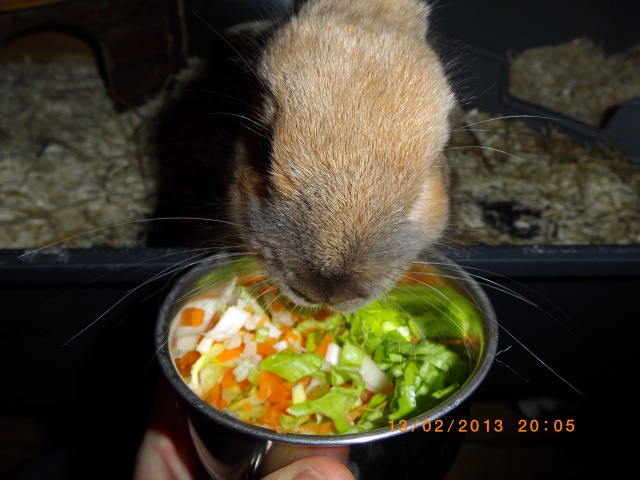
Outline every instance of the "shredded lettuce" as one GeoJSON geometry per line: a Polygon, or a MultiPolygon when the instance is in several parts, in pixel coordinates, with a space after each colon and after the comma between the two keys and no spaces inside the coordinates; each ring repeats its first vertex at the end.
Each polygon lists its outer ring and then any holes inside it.
{"type": "Polygon", "coordinates": [[[318,371],[323,363],[323,358],[319,355],[315,353],[307,353],[295,354],[285,351],[284,352],[273,354],[263,359],[260,365],[261,370],[273,373],[283,378],[292,384],[303,377],[312,375],[318,371]]]}
{"type": "Polygon", "coordinates": [[[287,412],[294,416],[318,414],[331,418],[334,422],[337,433],[344,433],[350,429],[352,425],[345,419],[345,413],[351,410],[358,400],[358,395],[357,390],[350,392],[346,390],[331,390],[323,396],[317,399],[295,404],[288,408],[287,412]]]}

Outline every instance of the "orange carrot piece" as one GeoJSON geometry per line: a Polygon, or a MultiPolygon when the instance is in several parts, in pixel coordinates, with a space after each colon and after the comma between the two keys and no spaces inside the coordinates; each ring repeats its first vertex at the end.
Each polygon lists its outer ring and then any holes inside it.
{"type": "Polygon", "coordinates": [[[277,350],[272,346],[276,343],[276,339],[271,337],[262,342],[257,342],[257,353],[264,357],[277,353],[277,350]]]}
{"type": "Polygon", "coordinates": [[[272,409],[268,409],[265,413],[262,418],[262,422],[270,428],[275,429],[280,426],[280,422],[279,418],[281,413],[276,410],[272,409]]]}
{"type": "Polygon", "coordinates": [[[262,422],[272,428],[277,430],[281,428],[280,420],[280,416],[291,406],[291,402],[280,402],[282,403],[277,403],[269,407],[265,413],[262,418],[262,422]]]}
{"type": "Polygon", "coordinates": [[[388,383],[384,389],[382,390],[382,394],[386,395],[392,391],[394,387],[394,383],[392,382],[388,382],[388,383]]]}
{"type": "Polygon", "coordinates": [[[204,317],[205,313],[203,309],[191,307],[184,309],[181,316],[181,325],[195,327],[201,326],[204,321],[204,317]]]}
{"type": "Polygon", "coordinates": [[[332,342],[333,338],[332,334],[328,332],[326,332],[323,336],[323,337],[320,343],[316,349],[316,353],[324,357],[328,348],[329,344],[332,342]]]}
{"type": "Polygon", "coordinates": [[[259,381],[259,386],[257,394],[258,398],[265,399],[267,398],[272,388],[274,382],[273,378],[275,375],[269,372],[262,371],[264,372],[260,372],[259,381]]]}
{"type": "Polygon", "coordinates": [[[368,403],[374,395],[375,394],[371,391],[367,389],[366,389],[361,393],[360,398],[360,400],[364,403],[368,403]]]}
{"type": "Polygon", "coordinates": [[[248,402],[244,402],[242,405],[243,410],[247,412],[251,411],[252,407],[253,407],[251,403],[251,402],[246,401],[248,402]]]}
{"type": "Polygon", "coordinates": [[[204,399],[207,403],[213,404],[214,406],[218,407],[221,399],[221,388],[220,383],[216,382],[205,394],[204,399]]]}
{"type": "Polygon", "coordinates": [[[335,431],[335,423],[331,420],[320,424],[306,424],[298,427],[297,431],[300,433],[311,433],[317,435],[329,435],[335,431]]]}
{"type": "Polygon", "coordinates": [[[284,380],[284,379],[273,373],[272,372],[260,372],[258,392],[257,391],[257,396],[262,399],[267,399],[274,403],[279,403],[291,400],[291,391],[292,385],[284,380]]]}
{"type": "Polygon", "coordinates": [[[287,325],[283,325],[285,324],[281,325],[280,324],[279,329],[284,333],[282,334],[292,331],[292,327],[287,325]]]}
{"type": "Polygon", "coordinates": [[[269,408],[271,408],[281,413],[283,413],[293,404],[289,401],[286,401],[282,402],[275,403],[269,408]]]}
{"type": "Polygon", "coordinates": [[[245,345],[243,343],[237,347],[231,349],[227,349],[221,352],[216,358],[219,362],[223,363],[227,362],[236,358],[241,354],[243,350],[245,345]]]}
{"type": "Polygon", "coordinates": [[[220,383],[221,387],[225,389],[230,389],[235,385],[237,384],[233,370],[232,368],[227,368],[229,369],[226,369],[222,376],[220,383]]]}
{"type": "Polygon", "coordinates": [[[176,366],[181,376],[185,377],[189,376],[192,365],[200,358],[201,354],[194,350],[185,353],[182,357],[175,360],[176,366]]]}
{"type": "Polygon", "coordinates": [[[283,337],[286,342],[290,345],[294,345],[300,343],[301,341],[301,336],[296,333],[292,330],[290,328],[289,330],[285,332],[283,337]]]}
{"type": "Polygon", "coordinates": [[[275,384],[267,399],[275,403],[280,403],[292,400],[292,385],[288,382],[284,382],[275,384]]]}
{"type": "Polygon", "coordinates": [[[368,404],[364,404],[348,412],[345,416],[346,420],[350,423],[354,421],[361,415],[366,411],[368,404]]]}

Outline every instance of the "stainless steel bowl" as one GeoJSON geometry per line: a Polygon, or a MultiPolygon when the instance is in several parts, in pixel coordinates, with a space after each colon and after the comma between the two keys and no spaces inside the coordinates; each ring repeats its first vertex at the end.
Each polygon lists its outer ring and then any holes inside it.
{"type": "Polygon", "coordinates": [[[195,447],[202,462],[213,479],[230,480],[259,478],[298,459],[314,455],[326,455],[342,460],[358,479],[386,479],[398,476],[408,479],[443,479],[451,467],[463,442],[465,422],[468,418],[473,394],[484,379],[495,357],[498,339],[498,329],[493,307],[481,287],[459,266],[447,258],[430,256],[444,276],[465,293],[479,311],[482,324],[471,326],[476,332],[478,357],[471,375],[458,391],[438,406],[410,421],[405,428],[395,426],[358,434],[319,436],[280,433],[243,422],[216,409],[203,401],[184,383],[172,360],[168,335],[173,320],[185,296],[197,281],[219,268],[220,262],[213,260],[190,270],[177,282],[163,302],[156,324],[155,339],[159,362],[164,375],[186,403],[189,416],[189,427],[195,447]]]}

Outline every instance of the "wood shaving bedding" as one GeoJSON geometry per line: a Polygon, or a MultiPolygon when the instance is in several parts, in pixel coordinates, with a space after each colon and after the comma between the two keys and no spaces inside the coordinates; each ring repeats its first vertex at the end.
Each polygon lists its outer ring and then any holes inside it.
{"type": "Polygon", "coordinates": [[[453,175],[452,195],[453,214],[450,238],[457,244],[511,245],[640,244],[640,166],[625,153],[607,145],[582,143],[560,132],[553,126],[537,130],[521,120],[505,119],[474,109],[466,111],[458,107],[453,116],[454,131],[447,152],[453,175]]]}
{"type": "Polygon", "coordinates": [[[515,96],[553,111],[561,113],[592,126],[604,126],[613,110],[625,102],[635,97],[640,97],[640,45],[631,48],[624,52],[608,55],[590,39],[580,38],[563,44],[530,49],[512,56],[509,78],[509,92],[515,96]]]}
{"type": "Polygon", "coordinates": [[[32,64],[7,63],[0,66],[0,92],[11,92],[2,96],[0,104],[0,191],[2,198],[0,209],[0,248],[26,248],[39,247],[63,240],[66,247],[132,247],[144,243],[144,223],[134,224],[126,223],[143,219],[153,211],[154,185],[154,167],[152,159],[144,152],[145,120],[157,109],[157,102],[151,102],[138,111],[130,111],[119,115],[115,113],[94,64],[85,61],[32,64]],[[122,227],[104,228],[125,223],[122,227]]]}

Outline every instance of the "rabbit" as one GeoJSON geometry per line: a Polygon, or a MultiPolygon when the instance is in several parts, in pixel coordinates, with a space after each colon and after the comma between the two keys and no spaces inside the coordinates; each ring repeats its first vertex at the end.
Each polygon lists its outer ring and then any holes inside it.
{"type": "Polygon", "coordinates": [[[325,305],[345,313],[359,309],[387,292],[421,253],[437,247],[445,232],[449,216],[449,172],[443,149],[449,137],[448,116],[456,101],[444,67],[434,49],[427,42],[430,6],[420,0],[311,0],[300,5],[292,15],[271,30],[249,68],[258,81],[258,109],[254,117],[257,124],[240,132],[233,146],[228,212],[245,247],[256,256],[264,270],[290,300],[303,306],[325,305]]]}

